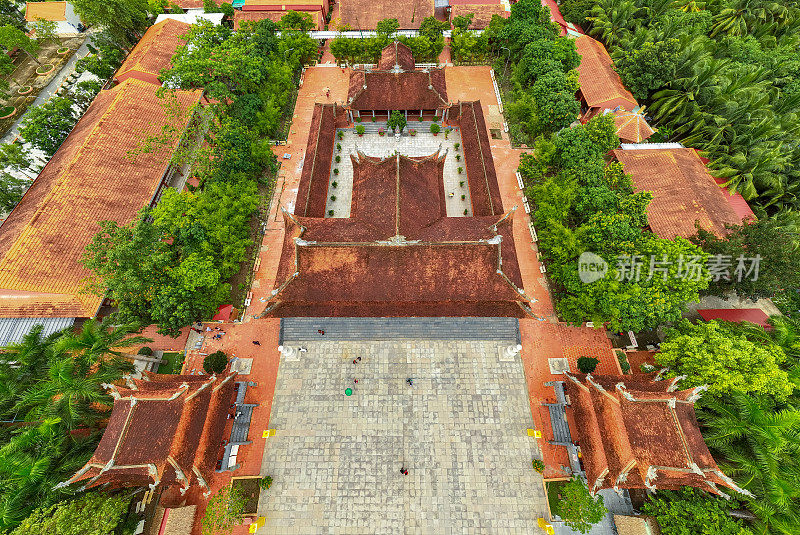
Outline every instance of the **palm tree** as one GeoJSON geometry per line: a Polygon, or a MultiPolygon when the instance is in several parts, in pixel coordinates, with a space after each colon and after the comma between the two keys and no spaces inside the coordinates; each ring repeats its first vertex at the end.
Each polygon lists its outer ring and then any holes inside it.
{"type": "Polygon", "coordinates": [[[93,363],[110,356],[121,357],[125,355],[120,349],[151,342],[154,340],[144,337],[131,335],[140,331],[141,327],[135,324],[113,325],[107,316],[101,323],[95,320],[86,321],[79,332],[67,332],[58,341],[55,346],[56,351],[70,354],[75,358],[81,358],[93,363]]]}
{"type": "Polygon", "coordinates": [[[705,400],[703,408],[697,413],[704,426],[704,437],[709,446],[718,456],[722,470],[756,496],[747,503],[759,520],[756,527],[758,533],[790,534],[800,532],[800,448],[800,411],[790,407],[777,410],[767,402],[738,392],[732,392],[727,400],[715,399],[705,400]]]}

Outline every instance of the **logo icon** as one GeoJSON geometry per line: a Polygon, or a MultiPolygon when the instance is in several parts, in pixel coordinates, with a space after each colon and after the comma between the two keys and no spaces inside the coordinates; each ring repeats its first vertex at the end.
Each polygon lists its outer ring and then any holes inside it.
{"type": "Polygon", "coordinates": [[[605,276],[608,270],[608,264],[603,258],[596,254],[588,251],[582,253],[578,260],[579,265],[578,270],[579,277],[582,282],[588,284],[601,279],[605,276]]]}

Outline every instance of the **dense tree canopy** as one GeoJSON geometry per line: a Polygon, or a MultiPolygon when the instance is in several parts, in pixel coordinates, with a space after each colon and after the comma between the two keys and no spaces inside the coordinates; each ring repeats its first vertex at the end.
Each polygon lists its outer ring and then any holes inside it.
{"type": "Polygon", "coordinates": [[[568,527],[581,533],[588,533],[593,525],[601,521],[607,512],[601,496],[592,496],[584,480],[578,477],[574,477],[559,489],[560,499],[556,507],[555,513],[560,516],[568,527]]]}
{"type": "Polygon", "coordinates": [[[728,509],[731,504],[720,499],[700,492],[691,488],[687,488],[679,492],[661,491],[654,495],[643,505],[643,512],[656,518],[663,535],[752,535],[752,531],[745,527],[741,520],[736,520],[728,515],[728,509]]]}
{"type": "Polygon", "coordinates": [[[800,53],[796,41],[800,20],[800,7],[795,1],[777,2],[766,0],[726,0],[669,2],[648,0],[602,0],[587,3],[583,0],[564,0],[562,8],[572,20],[582,23],[585,30],[605,43],[626,83],[655,118],[657,126],[676,140],[709,153],[712,168],[718,175],[729,179],[729,186],[739,191],[754,205],[771,213],[783,208],[797,209],[800,204],[800,153],[798,113],[800,109],[800,53]]]}
{"type": "Polygon", "coordinates": [[[107,535],[114,532],[127,510],[130,499],[124,495],[113,496],[100,492],[95,492],[79,498],[60,502],[52,506],[38,509],[8,535],[18,535],[46,534],[54,535],[107,535]]]}
{"type": "Polygon", "coordinates": [[[117,45],[126,48],[130,47],[135,44],[147,28],[149,24],[148,18],[148,0],[70,0],[77,13],[85,23],[104,27],[114,39],[117,45]]]}

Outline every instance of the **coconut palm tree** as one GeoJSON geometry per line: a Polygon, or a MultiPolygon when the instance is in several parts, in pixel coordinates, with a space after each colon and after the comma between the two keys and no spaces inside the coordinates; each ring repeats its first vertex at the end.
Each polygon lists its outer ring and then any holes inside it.
{"type": "Polygon", "coordinates": [[[71,354],[75,358],[82,358],[92,363],[109,357],[124,357],[124,353],[118,350],[120,349],[145,344],[154,340],[144,337],[131,335],[140,331],[141,327],[135,324],[115,325],[114,326],[107,316],[101,323],[95,320],[86,321],[79,332],[70,331],[64,334],[55,345],[55,351],[71,354]]]}
{"type": "Polygon", "coordinates": [[[704,400],[702,409],[698,411],[698,416],[704,425],[704,438],[718,459],[721,469],[756,497],[748,501],[749,508],[759,519],[756,527],[758,533],[776,533],[781,534],[800,533],[800,441],[800,412],[795,407],[775,408],[769,401],[756,398],[733,391],[726,400],[716,399],[704,400]]]}

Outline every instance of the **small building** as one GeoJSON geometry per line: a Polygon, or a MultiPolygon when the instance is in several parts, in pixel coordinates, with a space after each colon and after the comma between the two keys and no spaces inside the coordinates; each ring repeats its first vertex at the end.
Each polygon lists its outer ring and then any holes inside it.
{"type": "Polygon", "coordinates": [[[637,106],[631,110],[626,110],[623,106],[613,110],[605,110],[603,114],[612,113],[614,118],[616,129],[616,133],[622,143],[642,143],[656,132],[647,122],[643,114],[642,107],[637,106]]]}
{"type": "Polygon", "coordinates": [[[581,103],[581,120],[585,122],[607,110],[615,111],[621,109],[629,110],[638,109],[638,103],[634,97],[623,84],[614,67],[613,61],[602,43],[584,34],[575,39],[576,48],[581,58],[581,62],[577,68],[580,86],[577,96],[581,103]]]}
{"type": "Polygon", "coordinates": [[[325,22],[330,10],[330,0],[295,0],[289,4],[279,2],[275,0],[244,0],[242,7],[234,15],[234,24],[236,29],[244,20],[262,20],[267,19],[277,22],[289,11],[293,11],[309,14],[316,25],[314,29],[320,30],[324,29],[325,22]]]}
{"type": "Polygon", "coordinates": [[[727,497],[724,487],[748,495],[719,469],[703,439],[693,406],[705,387],[682,390],[677,389],[677,379],[663,380],[650,376],[644,377],[591,375],[564,373],[566,381],[554,383],[556,389],[563,389],[561,396],[566,399],[565,408],[575,423],[570,433],[579,448],[582,469],[592,493],[609,488],[618,491],[622,489],[677,490],[689,486],[727,497]]]}
{"type": "Polygon", "coordinates": [[[55,30],[57,35],[63,35],[76,34],[81,31],[82,25],[80,18],[75,11],[71,3],[66,1],[46,1],[42,2],[26,2],[25,18],[29,25],[39,20],[44,20],[56,23],[55,30]]]}
{"type": "Polygon", "coordinates": [[[114,400],[110,418],[102,438],[90,460],[73,477],[58,485],[62,487],[81,482],[87,488],[108,484],[111,488],[149,486],[152,490],[158,486],[179,486],[182,494],[194,487],[202,488],[206,496],[210,495],[209,483],[221,452],[223,435],[229,408],[234,399],[234,372],[221,375],[168,375],[150,374],[139,380],[128,378],[126,387],[106,385],[114,400]]]}
{"type": "Polygon", "coordinates": [[[398,21],[400,29],[418,29],[425,18],[434,16],[435,10],[434,4],[436,0],[340,0],[338,4],[341,24],[349,26],[352,30],[375,30],[379,21],[395,17],[398,21]]]}
{"type": "Polygon", "coordinates": [[[446,111],[449,106],[444,69],[437,68],[416,70],[413,56],[410,49],[401,43],[395,42],[388,45],[383,49],[379,63],[376,70],[356,69],[351,73],[347,104],[352,118],[376,117],[386,119],[392,110],[402,111],[406,117],[420,116],[446,118],[446,111]]]}
{"type": "MultiPolygon", "coordinates": [[[[255,22],[263,20],[271,20],[277,24],[287,14],[289,10],[279,10],[251,11],[236,10],[233,19],[233,27],[235,31],[241,27],[242,23],[249,22],[255,22]]],[[[323,30],[325,27],[325,16],[321,10],[313,11],[301,11],[310,15],[312,20],[313,26],[312,30],[323,30]]]]}
{"type": "Polygon", "coordinates": [[[495,15],[507,19],[510,15],[510,6],[507,1],[473,0],[445,0],[448,4],[451,20],[459,16],[468,16],[472,13],[473,17],[469,29],[484,29],[490,24],[491,20],[495,15]]]}
{"type": "Polygon", "coordinates": [[[749,208],[743,209],[741,205],[748,206],[739,193],[732,195],[712,177],[696,150],[684,147],[676,143],[662,144],[623,144],[621,149],[613,151],[614,158],[623,164],[625,172],[631,175],[636,191],[651,191],[654,197],[647,210],[650,229],[661,238],[672,239],[678,236],[687,238],[696,234],[695,222],[704,229],[722,237],[726,233],[725,226],[741,224],[743,220],[753,217],[753,212],[749,208]]]}

